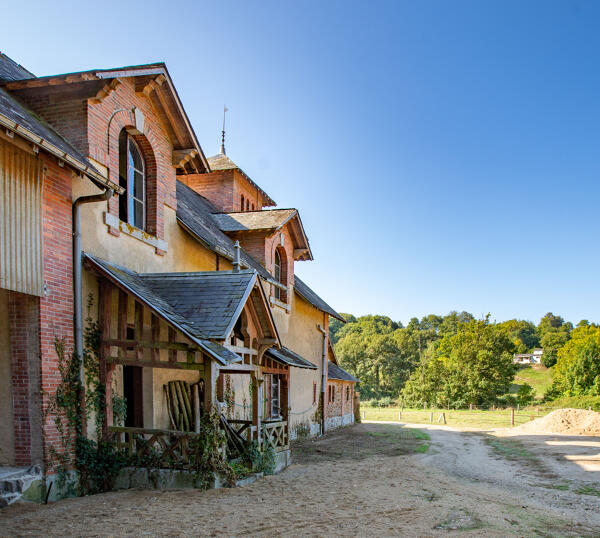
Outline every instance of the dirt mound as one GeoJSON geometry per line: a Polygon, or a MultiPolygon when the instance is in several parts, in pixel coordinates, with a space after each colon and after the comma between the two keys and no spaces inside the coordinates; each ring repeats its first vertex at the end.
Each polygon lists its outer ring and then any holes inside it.
{"type": "Polygon", "coordinates": [[[586,410],[568,408],[556,410],[543,417],[524,424],[514,429],[515,430],[527,432],[540,432],[581,435],[600,435],[600,413],[586,410]]]}

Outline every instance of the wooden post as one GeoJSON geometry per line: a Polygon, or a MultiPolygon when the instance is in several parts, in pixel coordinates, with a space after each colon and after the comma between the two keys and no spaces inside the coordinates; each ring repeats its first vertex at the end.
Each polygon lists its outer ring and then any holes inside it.
{"type": "Polygon", "coordinates": [[[511,426],[514,426],[515,422],[515,411],[513,407],[511,407],[511,426]]]}
{"type": "Polygon", "coordinates": [[[469,404],[469,410],[472,411],[473,409],[473,404],[471,404],[473,403],[469,404]]]}
{"type": "Polygon", "coordinates": [[[250,373],[252,386],[253,387],[252,394],[252,423],[255,430],[256,439],[260,447],[261,445],[261,425],[259,403],[261,401],[260,397],[261,387],[259,386],[257,373],[253,371],[250,373]]]}
{"type": "Polygon", "coordinates": [[[517,404],[517,412],[519,412],[520,408],[520,404],[517,404]]]}
{"type": "Polygon", "coordinates": [[[108,426],[113,425],[112,384],[112,373],[113,367],[107,365],[105,359],[110,353],[110,347],[106,343],[110,338],[110,330],[112,287],[110,283],[105,279],[101,279],[99,287],[99,322],[100,334],[99,367],[99,379],[105,388],[105,410],[102,425],[102,438],[107,441],[108,433],[108,426]]]}
{"type": "Polygon", "coordinates": [[[433,423],[433,412],[430,412],[430,422],[433,423]]]}
{"type": "Polygon", "coordinates": [[[445,411],[443,414],[442,412],[443,422],[445,424],[447,424],[446,420],[446,416],[445,411]]]}
{"type": "Polygon", "coordinates": [[[398,420],[400,423],[402,416],[402,411],[399,411],[398,414],[398,420]]]}
{"type": "Polygon", "coordinates": [[[362,419],[365,420],[365,412],[363,409],[362,415],[362,419]]]}

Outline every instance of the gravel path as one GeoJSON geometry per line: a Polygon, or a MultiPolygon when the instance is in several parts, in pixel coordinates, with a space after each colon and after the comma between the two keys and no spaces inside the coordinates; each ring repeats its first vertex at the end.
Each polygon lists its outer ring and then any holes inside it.
{"type": "MultiPolygon", "coordinates": [[[[566,496],[574,493],[526,485],[541,480],[532,467],[497,455],[482,434],[464,433],[442,429],[425,429],[432,439],[428,441],[414,431],[395,424],[363,424],[338,430],[318,440],[298,442],[294,448],[295,463],[279,475],[264,478],[249,486],[228,490],[126,491],[66,500],[48,505],[19,504],[0,511],[0,535],[33,536],[320,536],[479,536],[494,537],[517,536],[598,536],[598,514],[580,507],[568,508],[566,496]],[[429,441],[431,446],[425,455],[418,452],[429,441]]],[[[580,502],[599,502],[597,497],[578,495],[580,502]]]]}

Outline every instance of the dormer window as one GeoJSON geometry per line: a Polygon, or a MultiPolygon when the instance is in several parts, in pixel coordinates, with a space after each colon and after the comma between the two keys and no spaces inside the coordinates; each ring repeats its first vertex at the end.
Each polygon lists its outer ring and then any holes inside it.
{"type": "Polygon", "coordinates": [[[142,230],[146,229],[146,165],[141,151],[138,145],[131,135],[126,130],[122,130],[119,137],[119,182],[124,191],[119,200],[119,216],[120,220],[142,230]]]}
{"type": "MultiPolygon", "coordinates": [[[[275,253],[274,276],[275,280],[281,284],[281,258],[278,250],[276,250],[275,253]]],[[[281,294],[282,290],[278,287],[275,287],[275,297],[277,300],[281,300],[281,294]]]]}

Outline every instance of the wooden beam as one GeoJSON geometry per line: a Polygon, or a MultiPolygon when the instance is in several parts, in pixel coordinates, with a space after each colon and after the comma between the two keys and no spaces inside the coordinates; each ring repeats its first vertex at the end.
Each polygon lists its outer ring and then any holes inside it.
{"type": "MultiPolygon", "coordinates": [[[[158,317],[153,313],[151,313],[151,338],[153,343],[158,343],[160,339],[160,321],[158,317]]],[[[160,352],[158,348],[152,347],[151,350],[151,359],[154,361],[160,361],[160,352]]]]}
{"type": "Polygon", "coordinates": [[[190,370],[205,371],[205,362],[198,362],[190,364],[187,362],[174,362],[145,360],[141,360],[112,356],[105,359],[108,364],[116,364],[142,367],[153,368],[160,368],[175,369],[190,370]]]}
{"type": "MultiPolygon", "coordinates": [[[[168,340],[169,344],[171,344],[175,343],[176,333],[174,329],[170,326],[169,325],[168,336],[168,340]]],[[[177,360],[177,352],[174,348],[170,348],[169,355],[169,362],[174,364],[177,360]]]]}
{"type": "Polygon", "coordinates": [[[99,103],[120,85],[121,81],[118,79],[113,79],[111,82],[103,86],[97,93],[94,97],[90,99],[90,102],[95,103],[99,103]]]}
{"type": "Polygon", "coordinates": [[[99,361],[99,381],[104,386],[105,392],[105,410],[102,421],[102,435],[105,440],[107,438],[108,426],[113,424],[112,399],[112,370],[107,363],[106,358],[110,353],[110,346],[108,342],[110,338],[110,325],[113,288],[107,280],[103,278],[99,284],[99,320],[100,338],[99,361]]]}
{"type": "Polygon", "coordinates": [[[165,342],[149,340],[140,340],[142,341],[125,339],[109,339],[107,343],[111,346],[128,348],[133,349],[143,348],[156,349],[165,349],[173,351],[183,351],[187,352],[191,351],[194,352],[202,350],[198,346],[192,345],[182,342],[165,342]]]}

